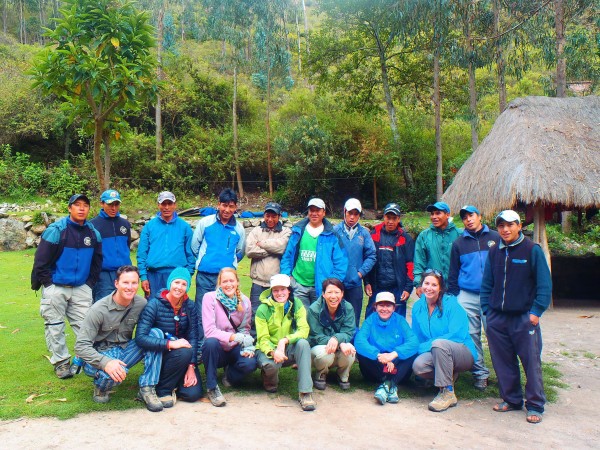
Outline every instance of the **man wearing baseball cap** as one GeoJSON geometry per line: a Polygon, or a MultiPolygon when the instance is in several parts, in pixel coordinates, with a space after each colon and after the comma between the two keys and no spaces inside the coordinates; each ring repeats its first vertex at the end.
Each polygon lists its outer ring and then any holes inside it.
{"type": "Polygon", "coordinates": [[[482,325],[485,329],[485,319],[482,313],[479,295],[486,260],[490,249],[499,243],[500,238],[496,230],[490,230],[488,226],[482,223],[480,211],[474,206],[468,205],[462,207],[459,214],[465,227],[463,234],[455,240],[452,246],[450,267],[448,279],[448,293],[456,296],[459,303],[466,311],[469,319],[469,332],[477,351],[477,357],[471,370],[474,378],[474,387],[479,390],[486,390],[488,382],[489,371],[484,362],[481,338],[482,325]]]}
{"type": "Polygon", "coordinates": [[[348,259],[343,249],[343,245],[335,232],[331,223],[325,218],[326,208],[324,201],[319,198],[313,198],[308,203],[308,210],[307,217],[293,226],[290,238],[281,261],[281,273],[292,276],[292,287],[295,297],[300,299],[306,308],[321,295],[322,283],[326,278],[336,278],[343,281],[347,271],[348,259]]]}
{"type": "Polygon", "coordinates": [[[512,210],[504,210],[496,218],[495,222],[502,241],[490,249],[484,272],[480,294],[482,311],[487,320],[487,336],[493,365],[496,372],[502,402],[495,405],[493,409],[498,412],[521,410],[523,406],[523,394],[520,379],[519,359],[523,367],[526,378],[525,396],[526,420],[531,423],[541,423],[546,398],[544,391],[541,364],[542,339],[539,319],[550,303],[552,290],[551,274],[544,254],[540,246],[524,236],[521,230],[522,226],[519,214],[512,210]]]}
{"type": "Polygon", "coordinates": [[[250,299],[252,307],[253,327],[254,331],[254,317],[257,309],[260,304],[260,294],[270,287],[270,280],[272,276],[280,273],[280,261],[285,250],[291,234],[291,228],[283,226],[281,219],[281,206],[275,202],[268,202],[265,207],[263,221],[248,234],[246,241],[246,256],[251,259],[250,274],[252,285],[250,299]]]}
{"type": "Polygon", "coordinates": [[[191,249],[191,245],[193,233],[190,225],[178,216],[176,210],[177,206],[175,195],[169,191],[163,191],[158,196],[158,206],[159,212],[142,228],[137,253],[137,260],[142,288],[147,298],[151,298],[159,294],[161,290],[167,287],[167,280],[172,271],[177,267],[186,267],[193,276],[195,268],[195,259],[191,249]]]}
{"type": "Polygon", "coordinates": [[[445,280],[448,279],[450,264],[450,257],[453,242],[461,235],[462,230],[458,229],[451,220],[450,208],[447,203],[439,201],[435,203],[427,206],[426,210],[430,213],[430,219],[431,223],[430,227],[422,231],[417,238],[415,247],[414,268],[414,282],[417,287],[416,292],[419,297],[421,294],[421,289],[420,285],[423,272],[428,269],[435,269],[441,272],[445,280]]]}
{"type": "Polygon", "coordinates": [[[81,324],[92,302],[92,289],[98,278],[102,264],[102,240],[100,234],[87,219],[90,208],[90,200],[85,194],[74,194],[69,200],[68,205],[69,215],[51,224],[43,233],[35,255],[31,278],[32,289],[37,290],[42,286],[42,293],[40,313],[44,320],[46,341],[48,349],[51,353],[50,361],[58,378],[64,379],[72,377],[69,351],[66,344],[65,331],[65,317],[67,318],[77,338],[81,324]]]}
{"type": "Polygon", "coordinates": [[[100,201],[101,209],[97,217],[90,221],[99,232],[102,238],[103,255],[102,268],[98,280],[93,289],[93,303],[106,296],[111,294],[115,289],[116,272],[119,267],[131,265],[130,249],[131,237],[131,226],[128,220],[120,217],[121,196],[118,191],[110,189],[105,191],[101,194],[100,201]]]}
{"type": "Polygon", "coordinates": [[[348,266],[345,278],[342,280],[345,288],[344,294],[344,298],[353,306],[355,317],[356,326],[359,327],[363,301],[363,280],[371,271],[376,261],[376,251],[375,246],[368,230],[359,223],[360,218],[362,211],[362,206],[359,200],[355,198],[351,198],[346,201],[343,211],[344,220],[335,226],[334,230],[340,238],[348,256],[348,266]]]}
{"type": "Polygon", "coordinates": [[[400,218],[401,214],[400,206],[393,202],[387,204],[384,210],[383,222],[374,227],[371,234],[376,250],[376,263],[372,271],[368,276],[366,281],[365,290],[370,299],[365,313],[368,317],[373,311],[373,303],[379,292],[391,292],[397,301],[397,308],[396,312],[404,317],[406,316],[406,303],[413,289],[413,280],[414,240],[402,227],[400,218]]]}

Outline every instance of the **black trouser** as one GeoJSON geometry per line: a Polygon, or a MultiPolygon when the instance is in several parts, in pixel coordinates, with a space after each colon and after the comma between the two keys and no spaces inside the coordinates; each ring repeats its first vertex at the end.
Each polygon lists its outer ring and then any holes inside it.
{"type": "Polygon", "coordinates": [[[417,355],[412,356],[409,358],[404,360],[397,358],[394,362],[397,373],[395,374],[388,373],[383,371],[385,365],[381,363],[377,360],[373,360],[359,354],[357,354],[359,364],[359,368],[363,377],[368,381],[374,381],[380,383],[388,380],[392,381],[395,385],[407,381],[412,373],[412,366],[417,355]]]}
{"type": "Polygon", "coordinates": [[[197,401],[202,395],[202,386],[200,374],[196,366],[194,369],[198,382],[195,386],[184,387],[184,378],[188,367],[191,362],[193,353],[191,348],[182,348],[164,352],[159,382],[156,388],[157,396],[162,396],[171,395],[172,391],[177,388],[177,397],[182,400],[192,402],[197,401]]]}

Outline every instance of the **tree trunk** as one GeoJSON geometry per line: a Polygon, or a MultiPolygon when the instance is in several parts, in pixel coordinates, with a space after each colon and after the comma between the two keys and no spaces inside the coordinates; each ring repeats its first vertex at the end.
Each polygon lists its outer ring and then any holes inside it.
{"type": "Polygon", "coordinates": [[[493,32],[495,39],[495,55],[498,87],[499,103],[499,112],[501,113],[506,109],[507,103],[506,97],[505,64],[501,38],[499,37],[500,31],[500,9],[499,0],[494,0],[493,3],[494,25],[493,32]]]}
{"type": "MultiPolygon", "coordinates": [[[[534,206],[533,212],[534,218],[534,234],[533,238],[534,242],[538,243],[542,249],[551,272],[552,269],[551,264],[551,258],[547,238],[545,220],[545,215],[544,206],[539,203],[534,206]]],[[[552,298],[551,300],[550,307],[552,307],[553,303],[552,298]]]]}
{"type": "Polygon", "coordinates": [[[94,141],[93,156],[99,188],[101,192],[107,189],[104,178],[104,171],[101,159],[101,149],[103,137],[103,129],[104,121],[100,119],[95,119],[94,141]]]}
{"type": "Polygon", "coordinates": [[[474,44],[471,33],[472,28],[471,23],[473,16],[471,12],[468,12],[465,17],[466,27],[465,34],[467,41],[468,65],[469,87],[469,96],[470,120],[472,151],[476,150],[478,146],[478,125],[477,102],[475,63],[474,44]]]}
{"type": "Polygon", "coordinates": [[[297,36],[298,58],[298,72],[299,76],[300,76],[302,68],[301,47],[301,40],[299,22],[297,4],[297,0],[295,0],[295,16],[296,28],[297,36]]]}
{"type": "Polygon", "coordinates": [[[435,138],[436,160],[436,198],[439,202],[443,193],[443,175],[442,152],[441,129],[441,110],[440,87],[440,52],[439,43],[436,42],[434,52],[433,83],[434,87],[433,100],[435,115],[435,138]]]}
{"type": "Polygon", "coordinates": [[[111,159],[110,151],[111,135],[111,130],[104,130],[103,133],[102,138],[104,146],[104,186],[103,190],[109,189],[110,185],[110,181],[111,159]]]}
{"type": "Polygon", "coordinates": [[[305,0],[302,0],[302,4],[304,20],[304,30],[307,54],[311,53],[310,52],[309,41],[309,31],[308,18],[306,13],[306,9],[305,0]]]}
{"type": "Polygon", "coordinates": [[[556,77],[556,96],[562,98],[566,96],[566,58],[564,54],[564,50],[566,42],[565,35],[564,6],[563,0],[554,0],[555,10],[555,21],[556,43],[556,56],[557,60],[556,77]]]}
{"type": "Polygon", "coordinates": [[[22,44],[26,44],[26,27],[24,15],[24,0],[19,0],[19,12],[20,16],[19,21],[20,22],[19,33],[20,43],[22,44]]]}
{"type": "MultiPolygon", "coordinates": [[[[157,78],[159,82],[163,79],[162,60],[164,33],[164,16],[166,5],[166,0],[161,3],[161,6],[158,15],[157,44],[157,78]]],[[[160,94],[158,94],[155,109],[155,135],[156,145],[155,162],[160,162],[162,155],[162,146],[163,142],[162,127],[162,103],[160,94]]]]}
{"type": "Polygon", "coordinates": [[[3,32],[5,36],[7,32],[7,14],[8,4],[8,0],[4,0],[3,13],[3,32]]]}
{"type": "Polygon", "coordinates": [[[374,177],[373,180],[373,196],[374,208],[377,212],[378,208],[378,203],[377,184],[377,177],[374,177]]]}
{"type": "MultiPolygon", "coordinates": [[[[266,118],[267,160],[268,177],[269,187],[269,193],[272,198],[274,192],[273,187],[271,146],[270,123],[270,114],[271,86],[271,77],[270,64],[267,69],[267,75],[266,98],[266,118]]],[[[268,49],[267,52],[267,60],[271,60],[269,58],[268,49]]]]}
{"type": "Polygon", "coordinates": [[[232,118],[233,128],[233,138],[234,160],[237,184],[238,186],[238,193],[241,199],[244,195],[239,157],[238,129],[237,118],[237,84],[238,80],[237,69],[237,64],[234,65],[233,86],[232,118]]]}
{"type": "Polygon", "coordinates": [[[65,131],[64,150],[64,159],[68,161],[70,150],[71,138],[70,129],[67,127],[65,131]]]}

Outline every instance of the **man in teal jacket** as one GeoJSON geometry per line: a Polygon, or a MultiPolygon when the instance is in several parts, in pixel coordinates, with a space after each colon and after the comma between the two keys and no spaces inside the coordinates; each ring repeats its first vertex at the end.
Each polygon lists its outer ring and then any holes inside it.
{"type": "Polygon", "coordinates": [[[463,230],[457,228],[451,220],[450,207],[445,202],[437,202],[426,207],[430,215],[431,224],[429,228],[421,232],[416,240],[414,260],[414,283],[417,287],[416,292],[417,296],[421,295],[421,289],[422,273],[428,269],[435,269],[441,272],[446,281],[448,278],[452,246],[453,242],[460,236],[463,230]]]}

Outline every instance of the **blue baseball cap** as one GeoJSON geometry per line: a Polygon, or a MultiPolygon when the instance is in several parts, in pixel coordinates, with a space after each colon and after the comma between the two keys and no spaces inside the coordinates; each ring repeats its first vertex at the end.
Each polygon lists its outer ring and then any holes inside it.
{"type": "Polygon", "coordinates": [[[78,200],[82,199],[83,200],[84,200],[86,204],[90,205],[90,201],[88,197],[84,194],[75,194],[71,196],[68,203],[68,206],[70,206],[78,200]]]}
{"type": "Polygon", "coordinates": [[[281,205],[275,202],[268,202],[265,206],[264,212],[272,212],[278,215],[281,215],[281,205]]]}
{"type": "Polygon", "coordinates": [[[432,212],[436,210],[442,211],[446,213],[450,213],[450,208],[448,204],[444,202],[436,202],[436,203],[428,205],[426,209],[427,212],[432,212]]]}
{"type": "Polygon", "coordinates": [[[399,216],[401,215],[401,211],[400,206],[396,203],[392,202],[387,204],[384,209],[384,215],[388,214],[389,213],[399,216]]]}
{"type": "Polygon", "coordinates": [[[474,206],[470,205],[464,205],[460,210],[459,214],[462,220],[466,214],[476,213],[477,215],[481,215],[480,211],[474,206]]]}
{"type": "Polygon", "coordinates": [[[121,202],[121,200],[119,192],[115,190],[106,190],[101,194],[100,201],[104,203],[109,204],[116,202],[121,202]]]}

